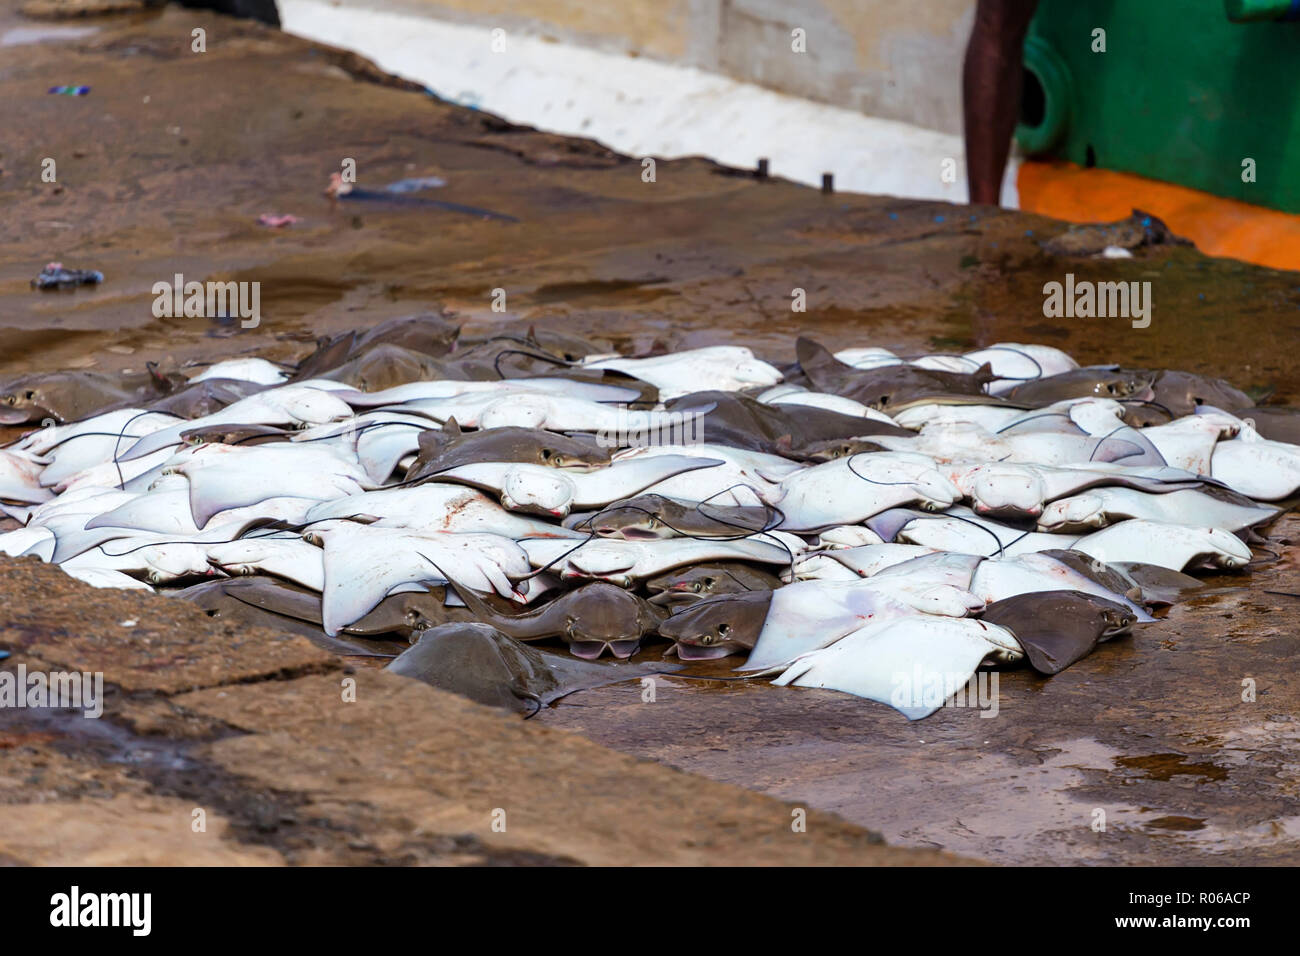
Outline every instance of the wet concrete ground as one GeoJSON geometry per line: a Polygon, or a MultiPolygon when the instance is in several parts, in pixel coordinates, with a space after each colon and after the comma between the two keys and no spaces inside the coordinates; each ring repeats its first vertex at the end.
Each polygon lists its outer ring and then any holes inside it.
{"type": "MultiPolygon", "coordinates": [[[[830,195],[693,161],[658,162],[654,183],[642,182],[642,164],[591,144],[518,129],[405,88],[352,55],[197,11],[167,11],[74,21],[79,30],[0,12],[6,135],[0,156],[0,376],[57,368],[130,369],[253,354],[292,361],[320,335],[427,308],[454,311],[471,333],[536,324],[592,337],[627,351],[740,341],[771,360],[790,360],[798,332],[835,346],[875,344],[911,353],[1012,341],[1047,342],[1087,362],[1115,361],[1205,371],[1294,402],[1300,393],[1300,277],[1157,246],[1120,262],[1051,257],[1041,244],[1066,226],[1026,214],[861,196],[830,195]],[[151,287],[180,271],[187,280],[260,280],[262,324],[153,317],[151,287]],[[1123,319],[1044,319],[1042,284],[1077,278],[1152,282],[1153,323],[1139,331],[1123,319]],[[431,174],[449,181],[434,197],[515,216],[514,224],[404,204],[331,203],[320,190],[349,157],[366,187],[431,174]],[[27,282],[50,259],[106,273],[101,288],[36,294],[27,282]],[[301,222],[278,231],[255,224],[260,213],[294,213],[301,222]],[[89,84],[86,97],[48,96],[60,84],[89,84]],[[193,27],[207,29],[207,53],[190,52],[193,27]],[[40,181],[44,157],[56,159],[58,182],[40,181]],[[793,289],[807,291],[808,312],[791,313],[793,289]],[[506,313],[491,311],[493,289],[506,290],[506,313]]],[[[839,815],[903,845],[937,847],[1002,863],[1293,863],[1299,856],[1300,691],[1294,673],[1298,600],[1263,594],[1263,588],[1300,592],[1293,556],[1248,577],[1214,578],[1212,592],[1048,681],[1021,671],[1002,674],[998,717],[952,709],[911,725],[886,707],[822,691],[665,680],[651,705],[630,685],[576,694],[527,725],[362,669],[359,705],[336,707],[342,663],[267,632],[219,636],[159,599],[91,591],[50,568],[0,571],[0,643],[21,663],[101,669],[119,692],[103,737],[0,711],[0,760],[8,764],[0,853],[14,860],[186,860],[503,862],[482,814],[510,799],[529,823],[508,852],[593,862],[905,861],[915,858],[871,844],[866,832],[824,816],[792,850],[785,805],[625,758],[537,725],[576,731],[608,747],[839,815]],[[206,843],[174,832],[199,803],[216,808],[206,843]],[[1241,701],[1243,679],[1257,681],[1256,703],[1241,701]],[[1096,808],[1106,811],[1106,832],[1092,830],[1096,808]]]]}

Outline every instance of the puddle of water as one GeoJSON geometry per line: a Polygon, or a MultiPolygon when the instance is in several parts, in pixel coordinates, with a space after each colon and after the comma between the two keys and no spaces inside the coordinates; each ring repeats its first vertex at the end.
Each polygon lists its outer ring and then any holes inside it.
{"type": "Polygon", "coordinates": [[[1116,765],[1128,769],[1140,771],[1149,779],[1161,781],[1170,781],[1174,776],[1185,775],[1196,776],[1215,781],[1226,780],[1229,775],[1228,769],[1206,762],[1190,762],[1187,756],[1175,753],[1161,753],[1143,756],[1118,757],[1115,761],[1116,765]]]}

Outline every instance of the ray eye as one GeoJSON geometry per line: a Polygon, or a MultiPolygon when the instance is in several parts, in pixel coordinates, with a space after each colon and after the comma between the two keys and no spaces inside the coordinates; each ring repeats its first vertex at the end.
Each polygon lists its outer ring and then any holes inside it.
{"type": "Polygon", "coordinates": [[[713,636],[709,634],[706,634],[701,636],[700,640],[702,645],[711,645],[713,642],[713,636]]]}
{"type": "Polygon", "coordinates": [[[11,405],[15,404],[16,400],[16,396],[12,394],[9,394],[4,397],[4,401],[8,404],[11,405]]]}
{"type": "Polygon", "coordinates": [[[692,590],[698,592],[702,590],[702,586],[700,582],[697,581],[692,584],[692,590]]]}

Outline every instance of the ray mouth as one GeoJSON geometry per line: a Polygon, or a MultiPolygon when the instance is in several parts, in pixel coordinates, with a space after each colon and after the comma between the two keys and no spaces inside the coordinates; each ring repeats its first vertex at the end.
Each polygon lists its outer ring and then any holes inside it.
{"type": "Polygon", "coordinates": [[[596,660],[600,658],[608,646],[608,642],[594,641],[574,640],[569,645],[569,650],[572,655],[585,660],[596,660]]]}
{"type": "Polygon", "coordinates": [[[708,647],[684,643],[679,641],[673,646],[678,656],[681,660],[696,661],[715,660],[729,655],[733,651],[726,645],[720,645],[708,647]]]}
{"type": "Polygon", "coordinates": [[[693,591],[673,590],[665,590],[649,597],[647,602],[654,605],[671,609],[680,606],[684,606],[695,603],[701,596],[693,591]]]}
{"type": "Polygon", "coordinates": [[[611,641],[606,644],[615,658],[622,660],[630,658],[638,649],[641,643],[641,638],[637,638],[611,641]]]}

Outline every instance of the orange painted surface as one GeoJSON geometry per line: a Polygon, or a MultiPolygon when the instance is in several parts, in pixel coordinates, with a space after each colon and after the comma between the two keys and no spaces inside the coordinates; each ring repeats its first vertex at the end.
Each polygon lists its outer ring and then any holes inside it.
{"type": "Polygon", "coordinates": [[[1198,249],[1210,256],[1234,258],[1274,268],[1300,270],[1300,216],[1220,197],[1186,187],[1110,170],[1085,168],[1064,161],[1025,161],[1019,168],[1017,179],[1020,209],[1072,222],[1103,222],[1126,218],[1135,207],[1159,217],[1175,234],[1192,240],[1198,249]]]}

